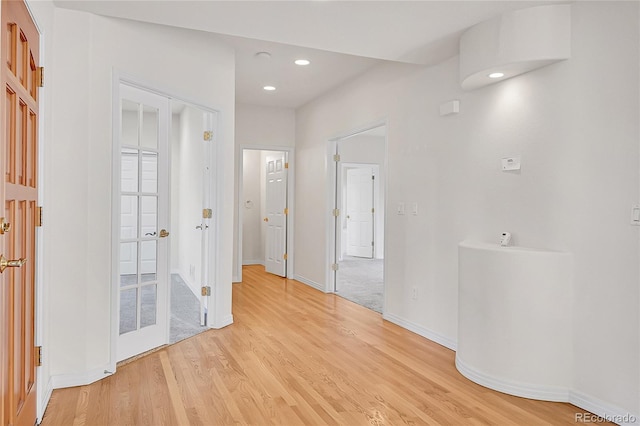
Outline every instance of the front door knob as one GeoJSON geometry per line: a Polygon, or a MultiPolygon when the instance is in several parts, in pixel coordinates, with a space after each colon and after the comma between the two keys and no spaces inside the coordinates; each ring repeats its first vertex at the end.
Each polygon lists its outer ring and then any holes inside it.
{"type": "Polygon", "coordinates": [[[165,229],[161,229],[159,233],[159,236],[160,238],[164,238],[170,235],[170,233],[165,229]]]}
{"type": "Polygon", "coordinates": [[[5,222],[5,218],[0,218],[0,235],[10,231],[11,227],[11,223],[7,222],[5,222]]]}

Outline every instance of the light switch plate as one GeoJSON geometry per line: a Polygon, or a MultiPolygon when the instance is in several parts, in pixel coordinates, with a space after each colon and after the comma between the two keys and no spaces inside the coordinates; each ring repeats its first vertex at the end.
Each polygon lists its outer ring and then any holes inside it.
{"type": "Polygon", "coordinates": [[[640,205],[633,205],[631,211],[631,224],[633,225],[640,226],[640,205]]]}
{"type": "Polygon", "coordinates": [[[397,214],[400,215],[404,215],[405,213],[405,203],[402,202],[398,204],[397,209],[397,214]]]}

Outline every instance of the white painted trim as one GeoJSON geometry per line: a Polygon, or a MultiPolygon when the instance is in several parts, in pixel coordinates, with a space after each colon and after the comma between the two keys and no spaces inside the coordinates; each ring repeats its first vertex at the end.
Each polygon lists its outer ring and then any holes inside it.
{"type": "Polygon", "coordinates": [[[53,380],[50,376],[46,386],[40,386],[38,396],[37,420],[37,424],[41,423],[45,413],[47,407],[52,395],[54,389],[53,384],[53,380]]]}
{"type": "Polygon", "coordinates": [[[230,325],[233,324],[233,315],[229,315],[225,317],[218,323],[214,322],[214,323],[209,325],[209,328],[214,329],[220,329],[230,325]]]}
{"type": "Polygon", "coordinates": [[[456,354],[455,363],[456,367],[461,374],[474,382],[491,389],[508,394],[526,398],[538,400],[558,402],[567,402],[569,398],[570,389],[565,387],[550,386],[538,385],[504,379],[487,374],[472,367],[462,360],[456,354]]]}
{"type": "Polygon", "coordinates": [[[296,274],[293,279],[318,290],[324,293],[330,293],[326,291],[325,290],[324,286],[314,281],[296,274]]]}
{"type": "Polygon", "coordinates": [[[396,315],[388,313],[383,314],[383,319],[393,323],[402,327],[423,337],[449,349],[455,351],[457,348],[457,342],[441,334],[423,327],[410,321],[396,315]]]}
{"type": "MultiPolygon", "coordinates": [[[[243,150],[272,151],[286,152],[287,161],[289,165],[287,179],[287,206],[289,210],[287,217],[287,252],[288,256],[286,270],[286,277],[290,279],[294,278],[294,261],[295,257],[294,240],[295,196],[295,148],[288,146],[261,145],[241,144],[236,147],[236,177],[238,184],[236,188],[235,196],[237,200],[237,223],[238,229],[236,245],[236,261],[234,267],[234,275],[232,281],[235,283],[242,281],[242,268],[243,264],[249,264],[244,261],[242,257],[243,225],[243,201],[241,196],[243,192],[243,150]]],[[[264,265],[264,260],[253,263],[264,265]]]]}
{"type": "Polygon", "coordinates": [[[90,384],[107,377],[113,374],[113,371],[108,368],[110,368],[109,364],[106,364],[101,367],[90,370],[82,373],[64,374],[56,375],[52,376],[53,389],[67,388],[69,387],[84,386],[90,384]]]}
{"type": "Polygon", "coordinates": [[[622,408],[612,405],[586,394],[574,390],[570,390],[568,402],[584,410],[597,415],[614,423],[622,425],[640,425],[640,413],[632,414],[622,408]]]}
{"type": "Polygon", "coordinates": [[[455,363],[459,372],[470,380],[490,389],[524,398],[547,401],[570,403],[601,418],[617,424],[632,425],[640,425],[640,415],[630,413],[619,407],[612,405],[586,394],[567,388],[551,386],[542,386],[502,379],[479,371],[470,366],[456,356],[455,363]]]}

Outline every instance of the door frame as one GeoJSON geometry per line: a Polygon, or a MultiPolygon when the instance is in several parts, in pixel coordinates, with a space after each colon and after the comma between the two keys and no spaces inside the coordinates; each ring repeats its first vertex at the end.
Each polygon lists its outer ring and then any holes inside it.
{"type": "MultiPolygon", "coordinates": [[[[156,87],[153,83],[148,81],[117,70],[113,70],[112,77],[112,161],[111,216],[111,264],[110,289],[111,325],[109,371],[104,371],[107,375],[115,373],[117,368],[117,345],[119,332],[118,287],[114,285],[114,281],[118,275],[119,241],[120,187],[119,173],[120,163],[120,84],[124,84],[162,96],[169,99],[169,109],[173,100],[185,103],[212,114],[213,118],[212,129],[214,133],[213,145],[210,151],[210,165],[215,168],[211,174],[209,183],[211,208],[213,213],[213,217],[217,219],[211,229],[209,259],[214,259],[213,266],[213,272],[210,277],[211,281],[211,295],[215,297],[218,293],[218,276],[219,266],[217,260],[217,254],[220,248],[218,237],[222,226],[220,201],[218,196],[222,187],[220,156],[218,154],[218,124],[221,112],[184,97],[156,87]]],[[[216,302],[208,305],[209,317],[209,328],[216,328],[216,302]]],[[[171,191],[169,191],[168,198],[169,205],[168,218],[168,224],[171,224],[171,191]]],[[[172,134],[172,120],[169,116],[168,130],[170,139],[172,134]]],[[[172,256],[169,243],[168,262],[170,266],[172,256]]],[[[167,312],[170,313],[170,297],[167,297],[167,312]]],[[[170,322],[169,318],[166,333],[168,342],[170,322]]],[[[171,149],[169,149],[167,161],[171,164],[171,149]]],[[[171,183],[171,168],[169,167],[168,178],[171,183]]]]}
{"type": "Polygon", "coordinates": [[[293,269],[295,254],[294,246],[295,186],[295,180],[294,147],[289,147],[265,145],[242,144],[237,146],[236,154],[237,162],[237,173],[236,177],[237,181],[236,190],[237,228],[236,251],[236,261],[234,266],[235,272],[233,282],[242,282],[242,263],[243,219],[243,207],[244,203],[242,199],[243,189],[243,156],[244,150],[265,151],[277,151],[287,153],[288,168],[287,185],[287,204],[289,211],[286,224],[287,228],[287,252],[288,256],[286,268],[286,278],[292,279],[294,275],[294,267],[293,269]]]}
{"type": "MultiPolygon", "coordinates": [[[[325,263],[326,267],[325,293],[335,293],[336,279],[336,273],[331,266],[338,261],[338,239],[337,234],[340,230],[337,219],[332,212],[339,207],[337,174],[339,170],[339,163],[334,160],[334,155],[338,154],[338,143],[352,137],[382,126],[386,127],[384,142],[384,163],[382,167],[383,174],[388,177],[388,131],[389,127],[388,120],[384,118],[339,134],[327,140],[326,150],[326,213],[325,217],[326,229],[325,263]]],[[[384,218],[383,279],[387,283],[387,264],[388,218],[388,196],[384,196],[384,218]]],[[[387,287],[386,284],[383,288],[383,316],[385,311],[387,287]]],[[[388,178],[384,181],[384,193],[388,195],[388,178]]]]}

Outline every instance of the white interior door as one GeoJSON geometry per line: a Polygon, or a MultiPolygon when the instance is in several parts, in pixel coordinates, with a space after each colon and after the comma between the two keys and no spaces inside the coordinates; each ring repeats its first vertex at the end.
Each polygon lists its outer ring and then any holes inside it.
{"type": "Polygon", "coordinates": [[[287,201],[287,183],[286,152],[279,152],[266,156],[266,215],[265,219],[267,231],[266,236],[265,259],[265,268],[267,272],[282,276],[286,276],[286,264],[287,219],[286,215],[287,201]]]}
{"type": "Polygon", "coordinates": [[[120,209],[119,224],[120,230],[118,276],[116,283],[118,290],[119,336],[117,344],[117,360],[122,360],[167,343],[168,338],[169,245],[166,237],[169,220],[168,138],[169,132],[169,103],[167,98],[125,85],[120,85],[121,109],[120,166],[120,209]]]}
{"type": "Polygon", "coordinates": [[[347,169],[346,190],[346,207],[347,213],[346,217],[347,225],[347,255],[360,257],[373,258],[374,202],[374,188],[373,171],[371,167],[359,167],[347,169]]]}

